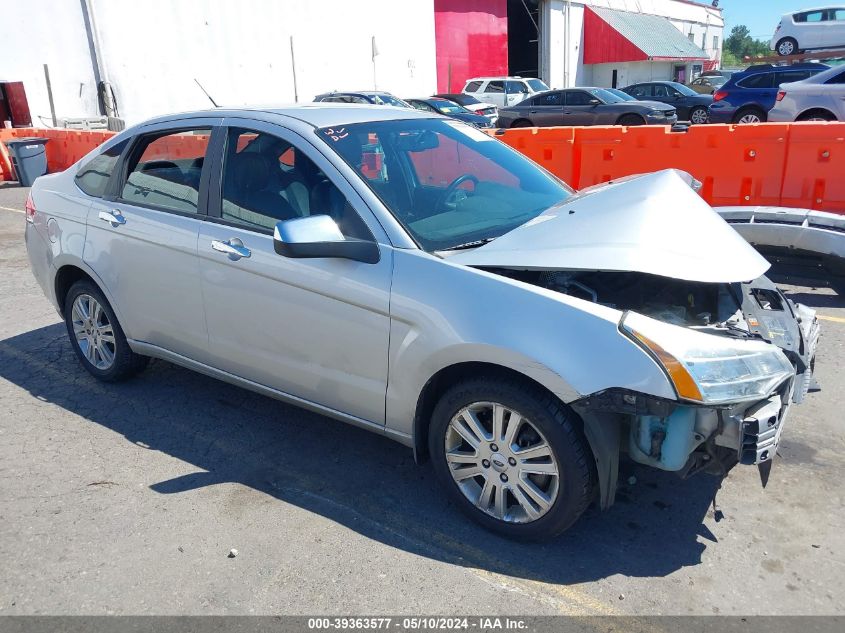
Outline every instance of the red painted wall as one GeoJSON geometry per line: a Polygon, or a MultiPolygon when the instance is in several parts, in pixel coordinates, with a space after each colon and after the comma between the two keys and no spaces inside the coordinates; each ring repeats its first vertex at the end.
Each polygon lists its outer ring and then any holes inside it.
{"type": "Polygon", "coordinates": [[[437,67],[437,92],[460,92],[467,78],[482,75],[507,75],[508,65],[507,42],[507,0],[434,0],[437,67]],[[451,63],[451,87],[449,83],[449,69],[451,63]]]}
{"type": "Polygon", "coordinates": [[[585,64],[637,61],[648,60],[647,55],[607,23],[597,14],[585,6],[584,13],[584,32],[583,55],[585,64]]]}

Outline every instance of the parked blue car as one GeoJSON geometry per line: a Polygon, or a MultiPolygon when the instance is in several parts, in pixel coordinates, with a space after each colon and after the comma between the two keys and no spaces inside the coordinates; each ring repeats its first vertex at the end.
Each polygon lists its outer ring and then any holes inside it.
{"type": "Polygon", "coordinates": [[[806,79],[830,67],[821,63],[801,63],[788,66],[775,66],[768,64],[752,66],[741,72],[734,73],[728,81],[713,95],[714,100],[709,109],[709,119],[711,123],[750,123],[765,122],[769,111],[775,104],[779,86],[783,83],[798,81],[806,79]]]}

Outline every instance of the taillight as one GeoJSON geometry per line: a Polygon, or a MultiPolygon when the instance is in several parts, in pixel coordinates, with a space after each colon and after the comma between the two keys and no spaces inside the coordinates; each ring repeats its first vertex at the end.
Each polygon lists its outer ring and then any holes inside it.
{"type": "Polygon", "coordinates": [[[34,223],[35,216],[36,212],[36,208],[33,201],[31,193],[27,197],[25,204],[25,213],[26,221],[30,223],[34,223]]]}
{"type": "Polygon", "coordinates": [[[781,29],[781,24],[779,23],[776,28],[775,33],[779,32],[781,29]]]}
{"type": "Polygon", "coordinates": [[[714,101],[719,101],[725,99],[728,95],[727,91],[723,91],[719,90],[721,91],[716,91],[713,96],[714,101]]]}
{"type": "Polygon", "coordinates": [[[786,95],[786,91],[781,90],[777,93],[776,100],[776,101],[781,102],[783,99],[786,95]]]}

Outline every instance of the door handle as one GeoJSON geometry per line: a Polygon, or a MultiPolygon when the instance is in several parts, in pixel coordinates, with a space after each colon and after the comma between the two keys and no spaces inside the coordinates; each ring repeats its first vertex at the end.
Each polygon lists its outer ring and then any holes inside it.
{"type": "Polygon", "coordinates": [[[110,211],[101,210],[98,215],[99,220],[110,223],[114,227],[126,224],[126,219],[119,209],[115,209],[110,211]]]}
{"type": "Polygon", "coordinates": [[[243,245],[243,242],[237,238],[232,238],[227,241],[214,240],[210,243],[213,250],[226,254],[231,261],[236,261],[242,258],[249,258],[251,255],[251,251],[243,245]]]}

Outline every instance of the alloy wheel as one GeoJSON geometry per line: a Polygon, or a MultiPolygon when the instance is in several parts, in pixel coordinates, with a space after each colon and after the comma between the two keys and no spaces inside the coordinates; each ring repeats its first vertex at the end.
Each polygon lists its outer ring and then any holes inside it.
{"type": "Polygon", "coordinates": [[[699,108],[692,111],[690,118],[692,123],[697,124],[703,124],[707,123],[708,117],[707,111],[702,108],[699,108]]]}
{"type": "Polygon", "coordinates": [[[445,455],[450,474],[463,495],[480,510],[497,519],[512,523],[529,523],[542,517],[551,509],[557,497],[560,486],[560,471],[556,456],[546,438],[532,423],[518,412],[496,402],[476,402],[461,409],[450,421],[445,436],[445,455]]]}
{"type": "Polygon", "coordinates": [[[792,55],[795,51],[795,47],[794,43],[790,40],[784,40],[778,44],[778,53],[783,56],[792,55]]]}
{"type": "Polygon", "coordinates": [[[760,116],[754,113],[747,113],[740,117],[738,123],[742,124],[759,123],[763,121],[760,116]]]}
{"type": "Polygon", "coordinates": [[[111,324],[105,311],[100,303],[93,296],[86,294],[79,294],[72,305],[71,319],[76,342],[83,355],[89,363],[99,370],[107,370],[115,363],[115,335],[111,324]]]}

